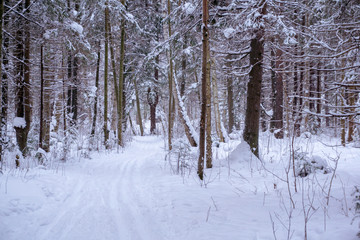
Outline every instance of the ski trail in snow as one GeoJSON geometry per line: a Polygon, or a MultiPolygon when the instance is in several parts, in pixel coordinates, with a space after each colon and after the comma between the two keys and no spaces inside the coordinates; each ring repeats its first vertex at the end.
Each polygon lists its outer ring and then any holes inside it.
{"type": "Polygon", "coordinates": [[[162,158],[161,143],[156,137],[143,137],[141,138],[136,138],[132,144],[123,153],[117,154],[110,154],[104,159],[94,159],[85,165],[84,171],[77,175],[67,174],[74,179],[70,179],[74,184],[73,189],[63,201],[56,206],[56,212],[52,219],[40,225],[43,225],[38,231],[36,239],[83,239],[86,235],[86,239],[126,239],[141,240],[154,239],[161,240],[163,237],[160,228],[154,220],[153,211],[149,205],[145,204],[148,200],[146,199],[148,188],[146,180],[145,182],[147,167],[156,155],[162,158]]]}

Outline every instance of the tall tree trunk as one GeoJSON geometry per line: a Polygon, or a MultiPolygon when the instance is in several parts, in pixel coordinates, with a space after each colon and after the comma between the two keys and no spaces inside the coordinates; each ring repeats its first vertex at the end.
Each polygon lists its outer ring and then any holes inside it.
{"type": "MultiPolygon", "coordinates": [[[[2,168],[2,155],[3,147],[2,149],[3,143],[3,126],[4,124],[2,120],[2,111],[3,107],[2,98],[2,92],[0,92],[1,96],[0,97],[0,111],[1,109],[0,115],[1,113],[0,120],[0,172],[2,168]]],[[[3,20],[4,4],[3,0],[0,0],[0,45],[2,49],[3,43],[3,33],[2,35],[3,27],[3,20]]],[[[2,63],[1,61],[0,68],[0,78],[2,75],[2,63]]],[[[2,89],[3,84],[1,79],[0,84],[0,89],[2,89]]],[[[0,58],[2,61],[2,50],[0,50],[0,58]]]]}
{"type": "MultiPolygon", "coordinates": [[[[270,60],[271,68],[271,88],[272,92],[271,101],[271,105],[273,112],[273,114],[270,121],[270,132],[274,133],[272,132],[275,130],[274,111],[274,110],[276,103],[275,98],[276,100],[276,62],[275,57],[276,59],[275,50],[272,48],[270,52],[271,56],[271,62],[270,60]]],[[[273,42],[274,42],[273,38],[272,41],[273,42]]]]}
{"type": "MultiPolygon", "coordinates": [[[[29,89],[28,89],[30,81],[29,63],[30,51],[30,36],[29,29],[27,25],[29,21],[23,21],[21,16],[20,23],[16,32],[15,38],[17,43],[15,53],[17,60],[15,64],[15,71],[17,87],[16,100],[16,111],[17,123],[15,126],[17,143],[20,150],[24,156],[27,150],[27,138],[30,127],[30,108],[29,89]]],[[[24,8],[22,1],[17,7],[18,12],[22,12],[24,8]]],[[[25,8],[30,5],[30,0],[25,0],[25,8]]],[[[25,12],[28,13],[28,10],[25,12]]]]}
{"type": "MultiPolygon", "coordinates": [[[[72,52],[71,48],[69,45],[68,56],[68,79],[69,81],[67,101],[67,111],[70,118],[70,127],[71,125],[70,131],[74,130],[72,128],[77,126],[78,104],[77,102],[78,98],[78,70],[79,58],[76,54],[72,52]]],[[[79,0],[75,0],[75,11],[78,12],[80,11],[80,5],[78,1],[79,0]]],[[[70,0],[68,2],[68,12],[70,13],[71,9],[70,0]]],[[[80,14],[78,14],[77,17],[76,21],[78,22],[80,19],[80,14]]],[[[73,134],[76,132],[72,132],[73,134]]]]}
{"type": "Polygon", "coordinates": [[[200,179],[203,180],[204,159],[205,155],[205,138],[206,128],[205,130],[206,124],[206,112],[207,96],[206,92],[207,76],[208,49],[208,0],[203,0],[202,3],[203,11],[202,16],[202,74],[201,84],[202,83],[201,89],[202,95],[201,108],[200,129],[199,146],[199,150],[198,167],[197,172],[200,179]]]}
{"type": "MultiPolygon", "coordinates": [[[[156,107],[158,103],[158,100],[159,98],[157,89],[148,87],[147,100],[150,107],[150,119],[151,123],[150,130],[150,134],[155,134],[156,126],[156,107]]],[[[155,79],[158,79],[158,73],[156,68],[155,73],[155,79]]]]}
{"type": "MultiPolygon", "coordinates": [[[[321,90],[322,92],[321,85],[321,73],[320,69],[321,65],[319,61],[318,65],[317,76],[316,94],[317,99],[316,102],[316,113],[320,115],[321,113],[322,106],[321,101],[321,90]]],[[[321,119],[319,115],[318,120],[318,125],[321,126],[321,119]]]]}
{"type": "Polygon", "coordinates": [[[142,137],[144,134],[142,119],[141,114],[140,102],[138,90],[136,79],[134,77],[134,84],[135,92],[136,102],[137,112],[137,116],[139,121],[140,133],[142,137]]]}
{"type": "Polygon", "coordinates": [[[273,112],[273,116],[272,118],[275,138],[282,139],[284,135],[283,126],[283,79],[282,74],[280,70],[282,62],[281,57],[282,59],[282,51],[279,49],[276,50],[276,54],[275,69],[276,67],[275,76],[275,84],[273,112]]]}
{"type": "MultiPolygon", "coordinates": [[[[124,88],[124,71],[125,51],[125,19],[121,19],[121,29],[120,50],[120,59],[119,80],[119,85],[118,83],[119,88],[119,92],[118,97],[119,97],[118,101],[119,101],[120,114],[118,114],[118,144],[123,147],[123,123],[124,113],[123,108],[124,110],[124,92],[123,94],[124,88]]],[[[125,0],[121,0],[121,4],[125,7],[126,2],[125,0]]]]}
{"type": "Polygon", "coordinates": [[[91,137],[94,138],[95,136],[96,127],[97,115],[97,109],[99,88],[99,74],[100,68],[101,44],[99,40],[98,42],[98,46],[97,63],[96,72],[95,83],[96,91],[94,100],[93,113],[92,126],[91,133],[91,137]]]}
{"type": "Polygon", "coordinates": [[[227,54],[226,61],[227,74],[226,78],[227,96],[227,100],[228,118],[228,131],[230,134],[233,130],[234,126],[234,108],[233,89],[233,81],[231,77],[230,76],[231,58],[231,56],[227,54]]]}
{"type": "Polygon", "coordinates": [[[294,63],[294,69],[293,88],[294,97],[293,100],[293,115],[294,129],[294,133],[298,138],[300,135],[300,130],[299,111],[300,111],[299,106],[299,100],[300,92],[299,85],[298,72],[298,68],[297,64],[299,63],[294,63]]]}
{"type": "MultiPolygon", "coordinates": [[[[255,156],[259,158],[259,146],[258,142],[259,138],[259,124],[260,116],[261,90],[263,69],[262,65],[264,48],[264,42],[263,38],[264,30],[261,26],[255,33],[255,35],[250,44],[251,49],[250,52],[250,65],[252,68],[249,75],[249,79],[247,91],[247,104],[245,120],[245,127],[243,135],[244,140],[249,144],[251,150],[255,156]]],[[[261,7],[260,18],[264,15],[266,11],[266,4],[264,0],[259,3],[259,7],[261,7]]]]}
{"type": "Polygon", "coordinates": [[[53,86],[52,86],[56,79],[54,70],[53,66],[56,64],[55,54],[52,49],[53,49],[51,45],[47,44],[45,49],[45,53],[43,56],[43,61],[44,65],[43,74],[44,78],[43,79],[43,117],[42,126],[43,124],[42,131],[43,129],[42,138],[42,149],[49,153],[50,149],[50,133],[52,113],[52,92],[53,86]]]}
{"type": "Polygon", "coordinates": [[[108,3],[106,0],[105,5],[106,5],[105,10],[105,42],[104,67],[104,128],[103,126],[104,134],[104,144],[107,148],[109,147],[108,143],[109,137],[109,133],[107,124],[108,120],[108,43],[109,45],[108,40],[109,40],[108,36],[109,16],[109,12],[108,3]]]}
{"type": "MultiPolygon", "coordinates": [[[[207,61],[206,68],[207,66],[206,89],[206,95],[207,93],[206,100],[206,150],[206,168],[212,168],[212,147],[211,126],[211,99],[211,82],[210,75],[211,71],[210,50],[209,41],[208,39],[207,57],[207,61]]],[[[209,35],[208,38],[209,40],[209,35]]]]}
{"type": "MultiPolygon", "coordinates": [[[[172,49],[170,45],[169,50],[169,61],[170,59],[169,66],[169,74],[168,72],[169,78],[169,93],[168,114],[168,146],[169,150],[172,150],[172,140],[174,116],[174,105],[175,107],[173,92],[173,70],[172,53],[172,49]]],[[[171,24],[170,13],[171,15],[171,5],[170,0],[167,0],[167,4],[168,22],[168,35],[169,39],[170,39],[172,35],[171,24]]]]}
{"type": "Polygon", "coordinates": [[[44,119],[43,115],[44,109],[44,58],[43,49],[43,45],[41,45],[40,54],[40,118],[39,123],[40,121],[39,138],[39,148],[43,149],[43,125],[44,119]]]}
{"type": "MultiPolygon", "coordinates": [[[[216,131],[220,142],[225,142],[225,140],[223,132],[221,126],[221,117],[219,105],[218,90],[217,80],[215,67],[213,67],[212,78],[213,97],[213,103],[214,109],[215,121],[216,131]]],[[[215,66],[215,63],[213,59],[212,62],[213,66],[215,66]]]]}

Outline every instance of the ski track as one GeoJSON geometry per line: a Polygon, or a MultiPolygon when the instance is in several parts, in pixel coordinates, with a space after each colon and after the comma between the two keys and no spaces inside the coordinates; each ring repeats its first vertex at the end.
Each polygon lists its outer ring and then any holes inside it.
{"type": "Polygon", "coordinates": [[[43,206],[43,211],[49,210],[53,216],[49,216],[47,220],[40,219],[40,217],[32,223],[33,227],[37,226],[38,229],[33,239],[45,240],[52,239],[66,240],[69,239],[104,239],[123,239],[142,240],[153,239],[160,240],[164,239],[160,228],[154,220],[154,211],[148,203],[147,197],[149,194],[149,185],[151,182],[146,174],[148,164],[155,165],[150,162],[156,155],[163,157],[161,149],[161,142],[153,137],[146,137],[144,138],[137,138],[134,143],[130,143],[129,149],[119,154],[114,153],[108,154],[108,158],[100,159],[93,158],[91,161],[87,162],[78,175],[68,174],[74,179],[69,179],[72,188],[63,199],[50,206],[43,206]],[[141,149],[133,149],[139,147],[141,145],[141,149]]]}

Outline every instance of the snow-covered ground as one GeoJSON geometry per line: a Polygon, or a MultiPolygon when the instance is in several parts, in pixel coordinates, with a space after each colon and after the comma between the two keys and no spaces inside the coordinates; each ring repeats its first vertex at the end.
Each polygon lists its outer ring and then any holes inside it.
{"type": "Polygon", "coordinates": [[[184,152],[179,155],[173,155],[171,165],[164,149],[164,139],[155,136],[135,137],[121,153],[111,152],[94,153],[90,159],[82,159],[78,162],[72,162],[53,164],[51,168],[35,168],[27,170],[7,169],[0,177],[0,240],[101,239],[135,239],[148,240],[175,239],[219,239],[224,240],[242,239],[246,240],[263,239],[287,239],[288,233],[292,239],[304,239],[305,216],[308,216],[307,229],[308,239],[320,240],[357,239],[358,222],[351,223],[354,216],[353,198],[352,193],[355,185],[360,184],[360,149],[349,147],[338,147],[327,138],[327,146],[315,139],[302,138],[294,143],[298,152],[306,152],[327,162],[332,169],[336,165],[331,159],[340,156],[336,174],[331,185],[329,204],[326,203],[333,171],[325,175],[320,171],[305,178],[297,178],[297,192],[295,194],[291,168],[289,175],[289,186],[286,182],[286,168],[289,157],[289,140],[275,140],[265,135],[261,138],[263,164],[249,153],[247,146],[239,141],[233,141],[214,149],[214,168],[206,170],[205,182],[201,183],[196,176],[196,152],[184,152]],[[186,166],[180,175],[173,174],[176,167],[176,158],[185,156],[186,166]],[[289,188],[295,208],[289,197],[289,188]]]}

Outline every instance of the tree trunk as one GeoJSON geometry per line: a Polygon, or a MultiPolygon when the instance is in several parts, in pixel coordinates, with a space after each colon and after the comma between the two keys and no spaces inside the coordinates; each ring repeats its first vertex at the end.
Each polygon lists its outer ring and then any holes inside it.
{"type": "Polygon", "coordinates": [[[43,125],[44,119],[43,115],[44,109],[44,69],[44,58],[43,49],[43,45],[41,45],[40,54],[40,118],[39,141],[39,148],[43,149],[43,125]]]}
{"type": "MultiPolygon", "coordinates": [[[[149,105],[150,105],[150,119],[151,123],[150,130],[150,134],[155,134],[156,126],[156,107],[158,103],[158,100],[159,98],[157,89],[148,88],[147,100],[149,105]]],[[[155,70],[155,79],[158,79],[158,77],[155,70]]]]}
{"type": "MultiPolygon", "coordinates": [[[[206,66],[207,70],[206,85],[206,95],[207,93],[206,100],[206,149],[206,168],[212,168],[212,147],[211,126],[211,84],[210,73],[211,69],[210,52],[209,40],[208,40],[207,57],[207,62],[206,66]]],[[[209,39],[209,35],[208,38],[209,39]]]]}
{"type": "MultiPolygon", "coordinates": [[[[251,49],[250,52],[250,65],[252,68],[249,75],[249,79],[247,91],[247,104],[245,120],[245,127],[243,135],[244,140],[249,144],[251,150],[255,156],[259,158],[259,147],[258,143],[259,137],[259,125],[260,115],[261,107],[260,109],[261,97],[261,90],[263,69],[262,65],[264,48],[264,42],[263,37],[264,33],[264,29],[260,27],[255,33],[255,35],[250,44],[251,49]]],[[[261,1],[259,6],[262,8],[260,14],[262,17],[265,13],[266,9],[266,3],[263,1],[261,1]]]]}
{"type": "Polygon", "coordinates": [[[300,106],[299,101],[300,92],[298,74],[298,70],[297,63],[294,64],[294,69],[293,88],[294,97],[293,100],[293,115],[294,129],[294,133],[298,138],[300,135],[300,130],[299,111],[300,113],[299,104],[300,106]]]}
{"type": "MultiPolygon", "coordinates": [[[[29,110],[30,106],[24,106],[29,101],[25,99],[29,92],[25,89],[29,86],[26,86],[25,75],[25,70],[27,70],[26,77],[28,77],[29,71],[28,67],[25,68],[25,64],[29,64],[29,59],[25,59],[29,56],[29,35],[26,30],[24,34],[23,28],[26,23],[21,17],[15,37],[17,43],[15,48],[15,55],[17,59],[15,63],[15,72],[17,88],[16,91],[16,114],[17,120],[24,123],[19,124],[19,123],[15,126],[17,143],[20,150],[25,157],[27,149],[27,138],[29,127],[30,121],[29,123],[30,116],[26,116],[26,114],[29,114],[29,110]]],[[[20,2],[17,7],[18,12],[22,12],[24,8],[22,2],[20,2]]],[[[30,79],[26,79],[27,81],[30,79]]],[[[28,1],[25,2],[28,3],[28,1]]]]}
{"type": "Polygon", "coordinates": [[[205,138],[206,128],[205,130],[206,124],[206,112],[207,96],[206,92],[207,78],[207,73],[208,51],[208,0],[203,0],[202,3],[203,8],[202,29],[202,77],[201,82],[202,84],[201,89],[202,95],[201,108],[200,129],[199,146],[199,150],[198,167],[197,172],[200,179],[203,180],[203,175],[205,151],[205,138]]]}
{"type": "MultiPolygon", "coordinates": [[[[212,78],[213,97],[213,103],[214,109],[215,121],[216,131],[220,142],[225,142],[224,135],[221,126],[221,116],[219,107],[218,88],[217,81],[216,72],[215,68],[213,67],[212,78]]],[[[212,61],[213,66],[216,66],[215,65],[215,63],[213,59],[212,61]]]]}
{"type": "Polygon", "coordinates": [[[276,67],[275,76],[275,89],[274,94],[273,117],[272,116],[274,134],[276,138],[281,139],[282,139],[284,135],[283,126],[283,80],[282,73],[279,71],[281,67],[282,61],[281,59],[282,55],[282,51],[279,49],[277,49],[276,54],[275,69],[276,67]]]}
{"type": "MultiPolygon", "coordinates": [[[[2,99],[2,93],[1,91],[0,102],[0,111],[1,109],[0,115],[1,113],[0,122],[0,171],[2,168],[2,155],[3,147],[2,149],[3,143],[3,126],[4,124],[2,120],[3,120],[2,113],[3,106],[2,99]]],[[[0,3],[0,45],[2,49],[3,41],[3,36],[2,32],[3,28],[3,17],[4,5],[3,0],[1,0],[0,3]]],[[[0,64],[0,76],[2,76],[2,64],[0,64]]],[[[0,89],[2,89],[3,84],[1,79],[0,84],[0,89]]],[[[0,58],[2,61],[2,51],[0,51],[0,58]]]]}
{"type": "MultiPolygon", "coordinates": [[[[112,23],[108,22],[108,31],[109,43],[110,53],[111,63],[113,74],[113,82],[114,86],[115,98],[116,114],[113,114],[112,123],[113,129],[117,128],[120,126],[122,126],[121,124],[119,125],[120,120],[121,122],[121,108],[119,100],[119,95],[118,80],[117,76],[115,58],[115,54],[113,40],[112,35],[111,24],[112,23]],[[115,123],[116,124],[116,128],[115,125],[115,123]]],[[[118,133],[120,132],[118,128],[117,131],[118,129],[118,133]]]]}
{"type": "MultiPolygon", "coordinates": [[[[317,99],[316,104],[316,113],[320,115],[321,114],[322,105],[321,102],[321,90],[322,92],[321,85],[321,71],[319,70],[317,70],[317,78],[316,95],[317,99]]],[[[321,124],[321,119],[319,115],[317,122],[318,120],[318,125],[320,128],[321,124]]],[[[321,65],[322,64],[318,63],[318,69],[320,69],[321,65]]]]}
{"type": "Polygon", "coordinates": [[[100,66],[100,62],[101,52],[100,54],[101,48],[101,44],[99,40],[98,43],[98,47],[97,62],[96,75],[95,79],[95,83],[96,91],[94,100],[93,113],[92,125],[91,136],[93,139],[95,136],[96,127],[97,115],[97,109],[99,88],[99,76],[100,66]]]}
{"type": "Polygon", "coordinates": [[[234,126],[234,108],[233,89],[233,81],[231,77],[230,78],[231,56],[227,54],[226,61],[227,74],[226,79],[227,94],[227,98],[228,120],[228,131],[230,134],[233,130],[234,126]]]}
{"type": "Polygon", "coordinates": [[[108,142],[109,137],[109,133],[107,124],[108,120],[108,43],[109,45],[108,40],[109,40],[108,36],[109,16],[109,12],[108,3],[106,0],[105,5],[105,42],[104,67],[104,128],[103,126],[104,134],[104,144],[107,148],[109,147],[108,142]]]}
{"type": "MultiPolygon", "coordinates": [[[[169,150],[172,150],[172,133],[173,129],[174,113],[174,107],[173,84],[173,70],[172,53],[172,49],[170,45],[169,50],[169,57],[170,61],[169,66],[169,74],[168,72],[169,78],[169,93],[168,114],[168,146],[169,150]]],[[[171,22],[170,18],[171,10],[171,5],[170,0],[168,0],[167,3],[168,23],[168,36],[170,39],[172,35],[171,26],[171,22]]]]}
{"type": "MultiPolygon", "coordinates": [[[[124,103],[123,99],[124,95],[123,93],[124,87],[124,71],[125,51],[125,19],[121,19],[121,29],[120,50],[120,59],[119,80],[119,85],[118,83],[119,91],[118,97],[120,112],[118,115],[118,144],[123,147],[123,132],[122,134],[123,128],[123,123],[124,113],[123,115],[124,103]]],[[[121,4],[125,7],[126,2],[125,0],[121,0],[121,4]]]]}
{"type": "Polygon", "coordinates": [[[139,121],[140,133],[142,137],[144,134],[143,126],[142,121],[141,113],[140,102],[138,90],[137,85],[136,79],[134,77],[134,84],[136,100],[137,114],[137,116],[139,121]]]}

